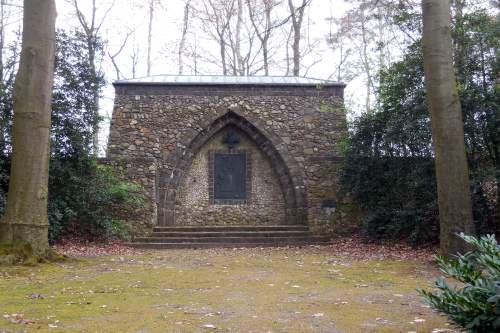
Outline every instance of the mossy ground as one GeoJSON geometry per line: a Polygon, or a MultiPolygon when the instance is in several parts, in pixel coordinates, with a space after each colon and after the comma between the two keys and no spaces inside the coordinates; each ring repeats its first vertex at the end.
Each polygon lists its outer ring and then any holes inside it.
{"type": "Polygon", "coordinates": [[[6,265],[17,265],[34,266],[40,263],[56,262],[60,262],[65,261],[67,257],[58,253],[50,248],[46,249],[43,253],[35,254],[32,248],[29,244],[25,243],[20,243],[18,244],[0,244],[0,267],[6,265]]]}
{"type": "Polygon", "coordinates": [[[427,286],[438,274],[435,267],[428,263],[413,261],[355,261],[321,250],[281,249],[270,250],[248,249],[207,251],[199,250],[177,250],[158,252],[137,256],[103,256],[53,264],[42,264],[36,267],[0,267],[0,332],[36,331],[83,332],[309,332],[431,332],[452,332],[445,318],[433,312],[423,304],[415,289],[427,286]],[[13,323],[11,314],[23,314],[23,318],[35,322],[30,324],[13,323]]]}

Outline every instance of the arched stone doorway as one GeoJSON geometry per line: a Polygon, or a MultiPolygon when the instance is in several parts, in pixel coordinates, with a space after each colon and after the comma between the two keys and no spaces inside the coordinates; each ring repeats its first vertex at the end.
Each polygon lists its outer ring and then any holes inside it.
{"type": "Polygon", "coordinates": [[[250,119],[237,110],[232,110],[208,122],[204,129],[182,142],[189,142],[188,146],[177,150],[171,154],[165,164],[175,166],[172,171],[160,172],[160,189],[158,207],[158,225],[191,224],[307,224],[306,197],[303,176],[295,160],[286,150],[279,137],[265,130],[265,126],[257,119],[250,119]],[[254,174],[247,178],[248,199],[234,205],[227,202],[215,202],[213,196],[213,179],[214,153],[220,152],[223,137],[230,132],[236,133],[241,140],[240,147],[235,148],[239,154],[244,154],[249,163],[247,167],[249,172],[254,174]]]}

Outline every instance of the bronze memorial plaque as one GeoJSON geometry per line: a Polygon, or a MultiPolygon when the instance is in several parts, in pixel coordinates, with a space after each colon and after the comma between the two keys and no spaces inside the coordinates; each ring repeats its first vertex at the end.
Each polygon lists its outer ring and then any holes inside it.
{"type": "Polygon", "coordinates": [[[246,154],[242,153],[236,154],[230,154],[216,153],[214,157],[214,200],[246,200],[246,154]]]}

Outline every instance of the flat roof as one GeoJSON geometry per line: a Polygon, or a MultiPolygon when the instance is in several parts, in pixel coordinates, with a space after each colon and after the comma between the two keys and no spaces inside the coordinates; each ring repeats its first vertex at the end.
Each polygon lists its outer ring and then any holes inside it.
{"type": "Polygon", "coordinates": [[[113,82],[114,85],[256,85],[279,86],[332,86],[345,87],[344,83],[312,78],[289,76],[235,76],[213,75],[156,75],[145,77],[132,79],[118,80],[113,82]]]}

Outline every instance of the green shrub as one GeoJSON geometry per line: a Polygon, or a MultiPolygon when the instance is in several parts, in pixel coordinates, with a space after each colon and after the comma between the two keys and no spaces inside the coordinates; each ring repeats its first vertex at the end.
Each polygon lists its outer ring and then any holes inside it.
{"type": "Polygon", "coordinates": [[[386,240],[403,240],[413,244],[424,244],[436,242],[439,232],[437,217],[438,213],[436,198],[436,186],[434,174],[434,161],[428,158],[416,157],[377,157],[367,156],[350,150],[346,155],[341,181],[344,191],[348,192],[364,213],[361,219],[361,232],[364,238],[371,241],[386,240]]]}
{"type": "Polygon", "coordinates": [[[49,237],[52,243],[63,237],[70,237],[74,236],[93,241],[107,241],[115,239],[130,239],[131,231],[126,222],[137,210],[145,209],[147,206],[142,186],[124,181],[118,170],[110,166],[100,165],[95,160],[71,161],[56,160],[51,167],[49,190],[49,220],[50,224],[49,237]]]}
{"type": "Polygon", "coordinates": [[[419,290],[431,307],[447,315],[450,320],[469,332],[483,333],[500,332],[500,247],[493,234],[477,238],[460,234],[461,238],[476,249],[475,251],[457,255],[455,259],[450,260],[440,256],[437,257],[438,265],[446,277],[458,280],[459,285],[450,285],[442,278],[438,279],[435,284],[439,291],[434,292],[419,290]]]}

